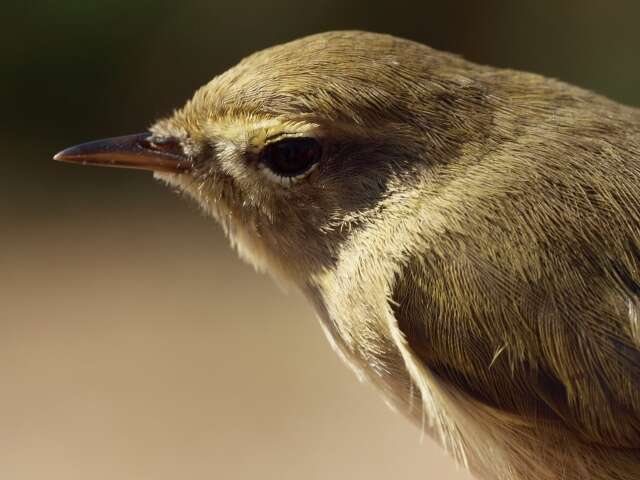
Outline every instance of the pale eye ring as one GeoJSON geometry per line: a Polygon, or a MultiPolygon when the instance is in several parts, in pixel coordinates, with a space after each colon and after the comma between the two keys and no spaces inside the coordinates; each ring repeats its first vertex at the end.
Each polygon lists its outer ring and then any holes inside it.
{"type": "Polygon", "coordinates": [[[322,155],[322,146],[316,139],[309,137],[290,137],[266,145],[259,154],[259,164],[260,168],[269,179],[284,185],[289,185],[307,176],[318,164],[322,155]]]}

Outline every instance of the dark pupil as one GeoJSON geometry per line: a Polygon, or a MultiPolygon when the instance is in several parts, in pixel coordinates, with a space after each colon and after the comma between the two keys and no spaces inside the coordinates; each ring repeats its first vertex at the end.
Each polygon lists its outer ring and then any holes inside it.
{"type": "Polygon", "coordinates": [[[319,160],[321,153],[321,149],[320,145],[316,140],[309,138],[296,138],[292,139],[287,139],[268,145],[262,150],[261,158],[265,165],[278,175],[291,177],[299,175],[303,173],[319,160]]]}

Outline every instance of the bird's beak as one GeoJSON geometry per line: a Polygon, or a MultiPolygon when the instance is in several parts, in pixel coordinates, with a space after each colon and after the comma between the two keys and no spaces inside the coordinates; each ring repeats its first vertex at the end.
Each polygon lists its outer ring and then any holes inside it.
{"type": "Polygon", "coordinates": [[[154,142],[150,133],[143,133],[105,139],[82,144],[65,149],[54,156],[53,160],[81,164],[146,170],[177,173],[183,173],[189,171],[192,163],[186,158],[177,142],[154,142]]]}

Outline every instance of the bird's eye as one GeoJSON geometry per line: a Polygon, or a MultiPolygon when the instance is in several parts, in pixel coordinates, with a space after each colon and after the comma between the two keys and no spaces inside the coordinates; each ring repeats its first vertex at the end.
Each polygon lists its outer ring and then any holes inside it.
{"type": "Polygon", "coordinates": [[[313,138],[305,137],[298,138],[288,138],[266,145],[262,150],[260,154],[260,162],[264,169],[274,177],[274,179],[282,183],[291,183],[295,180],[301,178],[311,171],[320,159],[322,152],[322,148],[319,142],[313,138]]]}

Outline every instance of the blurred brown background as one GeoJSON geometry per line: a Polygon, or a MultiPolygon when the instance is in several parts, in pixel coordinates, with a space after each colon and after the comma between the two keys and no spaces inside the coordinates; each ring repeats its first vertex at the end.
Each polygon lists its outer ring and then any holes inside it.
{"type": "Polygon", "coordinates": [[[0,47],[1,56],[0,205],[0,479],[230,479],[465,478],[428,438],[422,443],[417,429],[389,410],[370,386],[360,385],[329,348],[312,313],[297,294],[286,294],[236,259],[215,225],[144,173],[54,164],[49,158],[61,148],[90,139],[145,130],[152,121],[182,104],[194,89],[253,51],[309,33],[332,29],[356,28],[392,33],[465,55],[474,61],[531,70],[579,84],[629,104],[640,105],[639,2],[550,2],[370,2],[365,0],[172,2],[154,0],[4,2],[0,47]]]}

